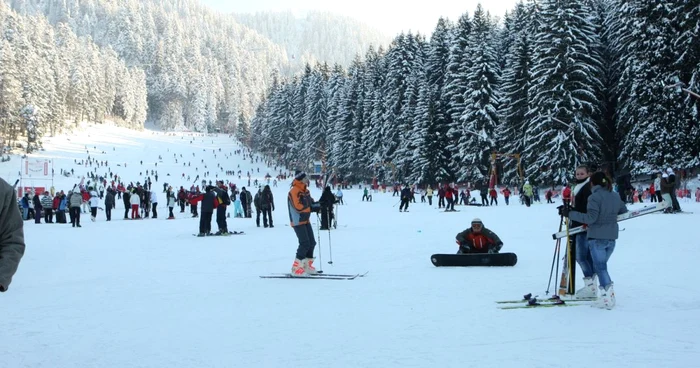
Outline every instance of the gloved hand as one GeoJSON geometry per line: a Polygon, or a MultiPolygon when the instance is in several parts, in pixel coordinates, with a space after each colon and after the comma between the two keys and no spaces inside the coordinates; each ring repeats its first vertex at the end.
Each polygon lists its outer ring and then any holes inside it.
{"type": "Polygon", "coordinates": [[[568,218],[569,214],[570,211],[574,209],[569,205],[566,205],[566,204],[557,207],[559,215],[568,218]]]}
{"type": "Polygon", "coordinates": [[[321,209],[320,203],[317,202],[313,202],[310,207],[311,212],[318,213],[320,212],[320,207],[321,209]]]}

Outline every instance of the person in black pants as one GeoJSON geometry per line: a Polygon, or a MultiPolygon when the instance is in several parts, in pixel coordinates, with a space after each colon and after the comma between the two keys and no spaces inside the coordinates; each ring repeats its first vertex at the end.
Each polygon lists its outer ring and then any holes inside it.
{"type": "Polygon", "coordinates": [[[105,197],[105,202],[104,202],[107,221],[111,221],[111,213],[113,208],[114,210],[115,206],[115,198],[114,191],[109,186],[107,189],[107,193],[105,197]]]}
{"type": "Polygon", "coordinates": [[[199,232],[198,236],[202,237],[210,234],[211,230],[211,222],[213,214],[214,208],[214,202],[216,199],[216,192],[214,191],[212,186],[207,186],[202,200],[201,207],[201,214],[200,219],[199,232]]]}
{"type": "Polygon", "coordinates": [[[274,203],[274,199],[270,189],[269,185],[266,185],[263,190],[261,194],[260,201],[261,209],[263,216],[263,224],[266,229],[269,221],[269,227],[273,228],[272,210],[273,212],[275,207],[274,203]]]}
{"type": "Polygon", "coordinates": [[[223,181],[218,182],[219,187],[215,189],[217,196],[218,205],[216,208],[216,221],[219,229],[216,235],[223,235],[228,233],[227,223],[226,218],[226,212],[227,206],[231,204],[231,200],[223,181]]]}
{"type": "Polygon", "coordinates": [[[326,186],[319,200],[319,203],[321,207],[321,225],[320,230],[329,230],[330,226],[330,222],[333,218],[333,214],[332,212],[335,202],[335,197],[331,191],[330,186],[326,186]]]}
{"type": "Polygon", "coordinates": [[[401,202],[399,210],[401,213],[402,211],[407,212],[410,200],[411,200],[412,196],[411,190],[409,189],[408,185],[405,185],[403,189],[401,191],[401,202]]]}
{"type": "Polygon", "coordinates": [[[131,210],[131,206],[130,199],[131,193],[128,191],[124,191],[122,199],[124,204],[125,212],[124,219],[129,219],[129,211],[131,210]]]}

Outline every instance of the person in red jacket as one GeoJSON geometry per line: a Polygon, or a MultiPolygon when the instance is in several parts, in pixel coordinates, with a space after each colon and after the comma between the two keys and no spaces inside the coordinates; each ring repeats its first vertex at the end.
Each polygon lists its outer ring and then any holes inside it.
{"type": "Polygon", "coordinates": [[[564,205],[570,205],[571,201],[571,190],[568,184],[564,187],[562,194],[562,197],[564,205]]]}
{"type": "Polygon", "coordinates": [[[453,189],[448,185],[450,184],[445,184],[444,186],[444,190],[445,198],[447,202],[445,212],[448,212],[455,211],[454,206],[455,199],[454,197],[454,193],[453,189]]]}
{"type": "Polygon", "coordinates": [[[502,190],[502,193],[504,197],[506,205],[509,205],[509,198],[511,194],[511,192],[507,186],[502,190]]]}
{"type": "Polygon", "coordinates": [[[480,253],[498,253],[504,244],[495,233],[484,227],[482,221],[478,218],[474,218],[471,223],[471,227],[457,234],[456,239],[456,243],[460,246],[457,254],[480,253]]]}
{"type": "Polygon", "coordinates": [[[498,205],[497,196],[497,192],[495,188],[493,187],[489,189],[490,205],[494,205],[494,202],[496,206],[498,205]]]}

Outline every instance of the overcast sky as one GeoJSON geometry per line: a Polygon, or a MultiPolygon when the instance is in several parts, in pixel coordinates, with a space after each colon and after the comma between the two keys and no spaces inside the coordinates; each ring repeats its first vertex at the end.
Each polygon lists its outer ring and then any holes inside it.
{"type": "MultiPolygon", "coordinates": [[[[433,30],[440,16],[446,17],[454,22],[465,12],[473,13],[479,1],[475,0],[430,0],[422,2],[412,2],[392,0],[358,0],[344,1],[322,0],[200,0],[206,5],[215,10],[223,12],[252,13],[259,11],[282,11],[291,10],[296,14],[301,15],[310,10],[328,11],[354,18],[380,30],[391,38],[402,31],[419,31],[423,34],[429,35],[433,30]]],[[[492,14],[501,17],[516,4],[518,0],[492,0],[482,2],[482,6],[492,14]]]]}

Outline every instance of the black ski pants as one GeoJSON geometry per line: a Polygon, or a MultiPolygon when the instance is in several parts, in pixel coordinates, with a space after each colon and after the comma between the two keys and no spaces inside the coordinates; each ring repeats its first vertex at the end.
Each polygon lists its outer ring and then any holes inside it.
{"type": "Polygon", "coordinates": [[[226,214],[226,206],[220,205],[216,208],[216,220],[219,231],[224,232],[224,231],[228,231],[227,227],[226,214]]]}
{"type": "Polygon", "coordinates": [[[52,223],[53,221],[53,210],[50,208],[46,208],[48,209],[44,209],[44,219],[45,223],[52,223]]]}
{"type": "Polygon", "coordinates": [[[401,199],[401,202],[399,210],[402,211],[404,209],[406,209],[407,210],[409,206],[409,199],[401,199]]]}
{"type": "Polygon", "coordinates": [[[80,225],[80,217],[81,211],[80,207],[71,207],[70,210],[71,223],[73,226],[80,225]]]}
{"type": "Polygon", "coordinates": [[[200,217],[199,232],[202,233],[207,234],[211,232],[211,222],[213,214],[213,212],[202,212],[200,217]]]}
{"type": "Polygon", "coordinates": [[[264,227],[268,227],[268,224],[271,228],[273,226],[272,213],[271,208],[269,207],[267,208],[263,207],[262,211],[264,227]]]}
{"type": "Polygon", "coordinates": [[[316,243],[312,229],[311,223],[307,223],[302,225],[294,226],[293,227],[299,243],[298,248],[296,254],[296,259],[302,260],[306,258],[313,258],[313,253],[316,243]]]}

